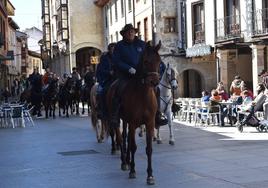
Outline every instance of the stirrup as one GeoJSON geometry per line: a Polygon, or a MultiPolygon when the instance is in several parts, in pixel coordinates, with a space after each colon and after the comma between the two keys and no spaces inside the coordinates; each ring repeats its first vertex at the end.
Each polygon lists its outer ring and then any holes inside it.
{"type": "Polygon", "coordinates": [[[158,128],[156,127],[160,128],[158,127],[166,125],[168,124],[168,120],[166,116],[162,113],[160,113],[156,116],[156,120],[155,125],[156,123],[155,127],[158,128]]]}

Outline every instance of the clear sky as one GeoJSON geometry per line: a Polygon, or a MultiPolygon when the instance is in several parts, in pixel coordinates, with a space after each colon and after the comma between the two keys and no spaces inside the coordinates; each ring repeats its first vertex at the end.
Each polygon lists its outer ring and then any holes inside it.
{"type": "Polygon", "coordinates": [[[10,1],[13,5],[15,8],[15,15],[13,18],[18,25],[19,25],[21,31],[25,29],[26,28],[30,28],[34,26],[40,29],[42,29],[41,10],[41,0],[10,0],[10,1]]]}

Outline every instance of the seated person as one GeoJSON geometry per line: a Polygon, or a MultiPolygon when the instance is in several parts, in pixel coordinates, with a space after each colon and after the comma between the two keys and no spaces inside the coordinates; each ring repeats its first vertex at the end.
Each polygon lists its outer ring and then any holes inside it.
{"type": "Polygon", "coordinates": [[[209,92],[207,91],[202,91],[201,103],[202,102],[209,102],[210,98],[209,92]]]}
{"type": "MultiPolygon", "coordinates": [[[[210,111],[214,113],[215,112],[223,111],[222,107],[220,103],[222,100],[222,99],[217,90],[213,89],[211,92],[210,103],[210,111]]],[[[219,123],[219,118],[222,118],[221,119],[221,126],[224,126],[224,117],[226,116],[221,115],[221,117],[220,117],[217,114],[217,119],[219,123]]]]}
{"type": "Polygon", "coordinates": [[[227,101],[229,97],[225,89],[224,88],[223,82],[219,82],[217,85],[217,88],[216,89],[219,95],[221,96],[222,100],[226,100],[227,101]]]}
{"type": "MultiPolygon", "coordinates": [[[[210,97],[209,92],[204,90],[203,92],[202,90],[202,94],[201,101],[202,106],[199,110],[199,112],[203,112],[201,113],[205,112],[203,113],[207,112],[207,108],[204,106],[209,103],[210,99],[210,97]]],[[[201,114],[198,114],[199,119],[201,119],[202,119],[202,122],[203,124],[204,122],[202,118],[204,117],[201,118],[201,114]]]]}
{"type": "Polygon", "coordinates": [[[252,101],[254,99],[253,92],[248,88],[247,87],[245,82],[242,82],[241,85],[241,92],[242,90],[241,95],[243,92],[243,91],[247,90],[248,96],[251,97],[252,101]]]}
{"type": "MultiPolygon", "coordinates": [[[[243,101],[241,105],[238,105],[236,110],[242,112],[248,112],[251,107],[252,103],[252,99],[248,91],[247,90],[243,90],[245,91],[241,91],[243,92],[241,93],[243,101]]],[[[240,114],[239,115],[239,120],[241,121],[243,119],[244,115],[240,114]]]]}
{"type": "Polygon", "coordinates": [[[243,83],[242,78],[241,80],[240,76],[236,75],[238,76],[235,76],[235,78],[232,82],[230,88],[231,99],[232,98],[234,100],[238,99],[236,98],[240,96],[242,89],[241,91],[241,86],[243,83]]]}
{"type": "Polygon", "coordinates": [[[257,94],[259,95],[257,95],[252,103],[254,104],[254,112],[259,111],[263,111],[263,105],[265,102],[267,98],[266,91],[266,90],[265,86],[261,83],[259,83],[257,87],[257,94]]]}

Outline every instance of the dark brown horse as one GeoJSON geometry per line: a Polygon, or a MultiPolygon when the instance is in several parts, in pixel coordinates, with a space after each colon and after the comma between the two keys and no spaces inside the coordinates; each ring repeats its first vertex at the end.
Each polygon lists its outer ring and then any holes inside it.
{"type": "MultiPolygon", "coordinates": [[[[154,133],[155,123],[155,117],[157,109],[157,101],[154,89],[159,82],[159,65],[161,60],[158,51],[161,46],[160,40],[158,45],[154,47],[150,46],[148,42],[143,53],[139,64],[137,70],[136,76],[127,81],[125,88],[121,94],[120,118],[123,120],[123,137],[117,137],[117,141],[120,145],[121,153],[121,159],[122,161],[121,166],[122,170],[128,169],[128,164],[130,167],[129,178],[136,178],[135,165],[135,154],[137,147],[135,139],[135,131],[140,125],[145,124],[146,130],[146,150],[148,166],[147,167],[147,184],[151,185],[154,184],[154,180],[152,170],[152,141],[154,133]],[[128,146],[126,150],[126,138],[128,134],[128,146]],[[129,132],[126,132],[127,128],[129,132]]],[[[116,84],[113,84],[109,90],[107,96],[107,101],[109,109],[109,113],[111,113],[112,107],[112,99],[115,93],[116,88],[116,84]]],[[[119,128],[115,128],[118,136],[120,132],[119,128]]]]}

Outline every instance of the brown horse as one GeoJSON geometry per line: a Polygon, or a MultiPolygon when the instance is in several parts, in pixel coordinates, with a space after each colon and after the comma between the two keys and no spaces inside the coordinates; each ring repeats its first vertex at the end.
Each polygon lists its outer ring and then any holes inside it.
{"type": "Polygon", "coordinates": [[[102,143],[106,135],[107,131],[107,121],[99,119],[97,115],[97,91],[98,83],[95,83],[95,85],[93,85],[90,92],[90,96],[91,112],[91,119],[93,128],[96,130],[96,134],[97,140],[99,143],[102,143]]]}
{"type": "MultiPolygon", "coordinates": [[[[158,51],[161,46],[160,40],[158,45],[154,47],[147,44],[141,58],[140,62],[138,66],[136,75],[128,80],[121,95],[120,117],[123,121],[123,134],[119,137],[117,137],[117,141],[120,145],[121,153],[121,166],[122,170],[128,169],[128,164],[130,167],[129,178],[136,178],[135,165],[135,154],[137,147],[135,139],[135,131],[140,125],[145,124],[146,130],[146,150],[148,166],[147,167],[147,184],[151,185],[154,184],[154,180],[152,170],[152,139],[154,134],[155,122],[155,117],[157,109],[157,101],[154,89],[159,82],[159,65],[161,61],[158,51]],[[126,151],[126,136],[128,135],[128,146],[126,151]],[[127,135],[126,131],[128,127],[128,133],[127,135]]],[[[112,99],[115,93],[118,84],[114,83],[109,90],[107,96],[107,101],[109,109],[109,114],[111,114],[112,108],[112,99]]],[[[115,130],[118,136],[119,134],[119,126],[115,130]]]]}

